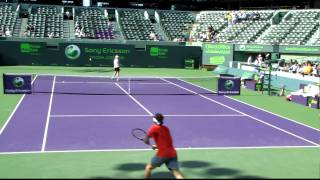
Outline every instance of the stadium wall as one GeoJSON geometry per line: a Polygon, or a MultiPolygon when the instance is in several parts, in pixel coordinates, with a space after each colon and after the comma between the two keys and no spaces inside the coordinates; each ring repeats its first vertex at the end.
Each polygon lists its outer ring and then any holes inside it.
{"type": "Polygon", "coordinates": [[[68,66],[113,66],[113,58],[117,53],[120,57],[120,64],[125,67],[153,67],[180,68],[184,68],[186,59],[194,59],[195,63],[195,67],[199,67],[201,55],[202,54],[201,47],[180,46],[158,45],[154,44],[141,46],[137,46],[133,44],[118,44],[86,42],[70,42],[65,41],[57,42],[11,41],[0,41],[0,65],[31,65],[68,66]]]}

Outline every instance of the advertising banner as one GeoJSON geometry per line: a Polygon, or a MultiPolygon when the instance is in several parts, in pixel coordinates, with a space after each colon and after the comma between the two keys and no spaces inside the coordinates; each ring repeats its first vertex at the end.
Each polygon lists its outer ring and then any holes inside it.
{"type": "Polygon", "coordinates": [[[4,94],[30,94],[31,92],[31,83],[32,79],[31,75],[15,75],[3,74],[3,80],[4,94]]]}
{"type": "Polygon", "coordinates": [[[240,90],[241,82],[240,77],[238,78],[233,77],[221,76],[218,80],[218,94],[221,95],[240,95],[240,90]]]}

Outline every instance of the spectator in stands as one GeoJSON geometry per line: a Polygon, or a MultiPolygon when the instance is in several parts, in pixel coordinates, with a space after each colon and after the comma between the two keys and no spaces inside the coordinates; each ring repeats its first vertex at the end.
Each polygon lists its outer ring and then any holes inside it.
{"type": "Polygon", "coordinates": [[[71,18],[71,13],[67,10],[65,13],[65,14],[67,18],[67,20],[70,20],[71,18]]]}
{"type": "Polygon", "coordinates": [[[247,60],[247,64],[251,64],[252,62],[252,55],[250,55],[247,60]]]}
{"type": "Polygon", "coordinates": [[[260,66],[261,65],[257,57],[254,62],[255,67],[256,66],[260,66]]]}
{"type": "Polygon", "coordinates": [[[227,13],[228,26],[232,25],[232,14],[230,11],[228,12],[227,13]]]}
{"type": "Polygon", "coordinates": [[[104,14],[106,19],[108,19],[109,18],[107,9],[105,9],[105,13],[104,14]]]}
{"type": "Polygon", "coordinates": [[[313,76],[318,77],[319,73],[319,69],[318,64],[315,64],[311,67],[313,68],[312,73],[313,76]]]}
{"type": "Polygon", "coordinates": [[[75,29],[80,28],[79,22],[77,20],[75,23],[75,29]]]}
{"type": "Polygon", "coordinates": [[[260,19],[260,13],[258,12],[254,12],[253,15],[252,19],[255,20],[260,19]]]}
{"type": "Polygon", "coordinates": [[[247,15],[244,11],[240,11],[238,17],[239,20],[246,20],[247,19],[247,15]]]}
{"type": "Polygon", "coordinates": [[[33,32],[35,31],[35,26],[33,25],[30,26],[30,31],[33,32]]]}
{"type": "Polygon", "coordinates": [[[263,60],[267,61],[270,61],[271,60],[271,56],[270,53],[268,53],[265,55],[265,59],[263,60]]]}
{"type": "Polygon", "coordinates": [[[0,28],[0,36],[4,36],[5,34],[2,28],[0,28]]]}
{"type": "Polygon", "coordinates": [[[317,77],[320,77],[320,63],[315,64],[317,65],[317,77]]]}
{"type": "Polygon", "coordinates": [[[312,70],[313,70],[310,62],[309,61],[306,63],[305,64],[303,67],[303,75],[311,75],[312,74],[312,70]]]}
{"type": "Polygon", "coordinates": [[[258,54],[258,55],[255,60],[253,64],[258,67],[261,67],[263,64],[264,60],[262,54],[258,54]]]}
{"type": "Polygon", "coordinates": [[[7,37],[11,37],[12,35],[12,33],[9,28],[6,28],[5,35],[7,37]]]}
{"type": "Polygon", "coordinates": [[[294,62],[293,62],[289,68],[289,70],[288,71],[292,73],[297,73],[298,68],[298,64],[294,62]]]}
{"type": "Polygon", "coordinates": [[[28,31],[26,29],[23,34],[25,36],[23,37],[28,37],[28,31]]]}
{"type": "Polygon", "coordinates": [[[29,31],[31,30],[31,27],[28,23],[26,26],[26,30],[29,31]]]}
{"type": "Polygon", "coordinates": [[[79,35],[81,38],[85,38],[86,36],[85,32],[84,34],[84,29],[82,28],[79,35]]]}
{"type": "Polygon", "coordinates": [[[190,33],[188,29],[184,30],[183,33],[182,42],[189,41],[189,39],[190,33]]]}
{"type": "Polygon", "coordinates": [[[179,38],[175,37],[173,40],[173,42],[179,42],[179,38]]]}
{"type": "Polygon", "coordinates": [[[232,25],[235,25],[238,21],[238,16],[236,12],[234,10],[232,13],[232,25]]]}
{"type": "Polygon", "coordinates": [[[49,33],[48,36],[49,38],[53,38],[54,34],[53,32],[49,33]]]}
{"type": "Polygon", "coordinates": [[[152,30],[149,35],[149,40],[151,40],[156,41],[157,39],[156,35],[152,30]]]}
{"type": "Polygon", "coordinates": [[[79,27],[77,27],[75,31],[75,35],[76,37],[80,37],[80,33],[81,31],[79,27]]]}
{"type": "Polygon", "coordinates": [[[255,12],[251,11],[249,13],[248,11],[247,18],[248,19],[253,19],[253,18],[255,14],[255,12]]]}
{"type": "Polygon", "coordinates": [[[199,32],[198,37],[198,38],[201,42],[205,42],[207,37],[207,33],[205,32],[199,32]]]}
{"type": "Polygon", "coordinates": [[[297,73],[302,74],[303,74],[303,65],[300,63],[298,63],[297,73]]]}
{"type": "Polygon", "coordinates": [[[284,69],[285,65],[285,59],[281,59],[278,63],[278,70],[281,71],[284,69]]]}
{"type": "Polygon", "coordinates": [[[207,37],[206,37],[208,41],[212,42],[213,40],[214,42],[215,38],[216,33],[213,27],[212,26],[211,24],[208,28],[207,37]]]}

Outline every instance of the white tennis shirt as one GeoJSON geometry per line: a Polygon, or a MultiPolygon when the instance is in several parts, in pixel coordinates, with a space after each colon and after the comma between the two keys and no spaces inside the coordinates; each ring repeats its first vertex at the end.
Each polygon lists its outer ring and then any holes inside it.
{"type": "Polygon", "coordinates": [[[119,62],[119,58],[114,58],[113,64],[114,62],[114,68],[116,68],[120,67],[119,62]]]}

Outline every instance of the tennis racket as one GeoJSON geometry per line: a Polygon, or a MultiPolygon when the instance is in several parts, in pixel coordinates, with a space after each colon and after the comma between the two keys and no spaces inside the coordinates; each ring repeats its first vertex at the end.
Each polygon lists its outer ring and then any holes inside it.
{"type": "MultiPolygon", "coordinates": [[[[144,140],[147,135],[146,131],[145,131],[142,129],[138,128],[134,128],[131,133],[132,133],[133,136],[137,139],[144,142],[144,140]]],[[[150,145],[154,151],[154,149],[157,149],[155,145],[150,145]]]]}

